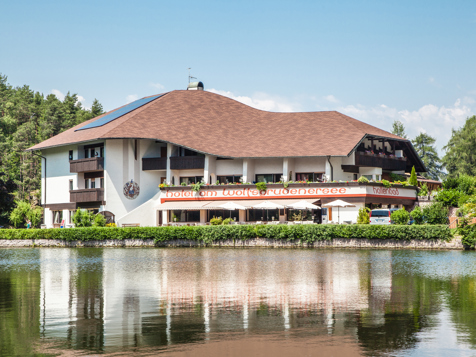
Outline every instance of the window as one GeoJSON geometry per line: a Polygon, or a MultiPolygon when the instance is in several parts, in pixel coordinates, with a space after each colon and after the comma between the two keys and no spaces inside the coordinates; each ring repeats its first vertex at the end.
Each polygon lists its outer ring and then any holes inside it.
{"type": "Polygon", "coordinates": [[[90,188],[89,183],[90,180],[89,179],[85,179],[85,189],[89,189],[90,188]]]}
{"type": "Polygon", "coordinates": [[[99,156],[100,157],[104,157],[104,147],[100,147],[99,156]]]}
{"type": "Polygon", "coordinates": [[[84,151],[84,158],[89,158],[89,151],[90,150],[86,149],[84,151]]]}
{"type": "Polygon", "coordinates": [[[257,174],[256,177],[256,182],[261,182],[270,183],[277,182],[281,181],[282,174],[257,174]]]}
{"type": "Polygon", "coordinates": [[[69,160],[72,161],[73,159],[73,150],[69,150],[69,160]]]}
{"type": "Polygon", "coordinates": [[[169,219],[170,222],[200,222],[200,211],[198,210],[171,210],[169,214],[170,214],[169,219]]]}
{"type": "Polygon", "coordinates": [[[90,157],[93,158],[96,156],[95,151],[94,147],[93,149],[92,147],[90,150],[90,157]]]}
{"type": "Polygon", "coordinates": [[[201,181],[205,178],[202,176],[195,176],[191,177],[180,177],[180,184],[184,183],[187,185],[194,183],[202,182],[201,181]]]}
{"type": "Polygon", "coordinates": [[[75,212],[74,210],[70,210],[69,213],[69,222],[67,223],[72,224],[73,222],[73,220],[72,219],[75,213],[75,212]]]}
{"type": "Polygon", "coordinates": [[[247,211],[248,213],[247,221],[268,221],[279,220],[279,210],[277,209],[272,209],[268,210],[262,209],[251,209],[247,211]]]}
{"type": "Polygon", "coordinates": [[[69,180],[69,190],[72,191],[73,189],[73,180],[69,180]]]}
{"type": "Polygon", "coordinates": [[[90,179],[90,187],[91,189],[96,188],[96,184],[95,179],[90,179]]]}
{"type": "Polygon", "coordinates": [[[289,209],[288,211],[288,215],[287,217],[288,221],[300,220],[305,221],[312,221],[314,217],[315,213],[314,214],[312,210],[301,210],[289,209]]]}
{"type": "Polygon", "coordinates": [[[369,181],[373,179],[372,175],[360,175],[368,179],[369,181]]]}
{"type": "Polygon", "coordinates": [[[304,181],[317,182],[321,182],[323,179],[323,173],[296,173],[296,181],[304,181]]]}
{"type": "Polygon", "coordinates": [[[104,188],[104,178],[100,178],[100,188],[104,188]]]}
{"type": "Polygon", "coordinates": [[[239,210],[209,210],[208,213],[208,220],[209,222],[211,218],[216,217],[222,217],[223,219],[230,218],[234,220],[239,221],[239,210]]]}
{"type": "Polygon", "coordinates": [[[61,223],[63,219],[63,211],[52,211],[53,215],[53,224],[61,224],[61,223]]]}
{"type": "Polygon", "coordinates": [[[242,177],[242,176],[217,176],[217,180],[220,184],[233,183],[237,183],[242,181],[240,181],[242,177]]]}

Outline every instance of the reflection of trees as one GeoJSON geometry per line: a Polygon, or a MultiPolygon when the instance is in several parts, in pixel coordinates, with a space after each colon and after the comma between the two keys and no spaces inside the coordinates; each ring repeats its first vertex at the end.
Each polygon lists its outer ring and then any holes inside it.
{"type": "Polygon", "coordinates": [[[103,278],[103,249],[87,248],[76,249],[78,264],[76,274],[72,280],[70,291],[70,301],[76,297],[76,319],[69,329],[68,334],[68,341],[72,348],[79,349],[86,349],[100,351],[104,348],[104,304],[102,280],[103,278]]]}
{"type": "MultiPolygon", "coordinates": [[[[21,267],[20,270],[8,270],[0,269],[0,356],[20,356],[33,355],[33,341],[38,341],[40,336],[40,273],[36,270],[31,270],[27,267],[21,267]]],[[[28,259],[38,260],[38,250],[26,250],[21,254],[28,255],[28,259]]],[[[13,249],[10,253],[14,254],[13,249]]]]}
{"type": "Polygon", "coordinates": [[[451,318],[455,324],[455,327],[459,334],[466,334],[465,342],[467,342],[474,348],[476,348],[476,320],[475,316],[476,312],[476,277],[466,277],[455,278],[445,282],[444,287],[448,294],[448,306],[451,312],[451,318]]]}

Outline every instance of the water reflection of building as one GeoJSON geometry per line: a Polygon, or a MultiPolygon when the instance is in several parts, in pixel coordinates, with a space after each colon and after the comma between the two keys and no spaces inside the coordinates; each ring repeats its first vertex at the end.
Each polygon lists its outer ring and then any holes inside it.
{"type": "Polygon", "coordinates": [[[96,250],[41,250],[42,326],[46,336],[69,340],[71,347],[98,350],[104,349],[111,350],[123,346],[160,346],[202,340],[211,333],[231,331],[279,331],[312,325],[322,328],[323,333],[357,335],[356,327],[347,327],[349,311],[364,317],[370,314],[374,325],[383,316],[385,303],[391,296],[391,267],[386,252],[319,251],[319,260],[315,258],[316,251],[292,251],[295,258],[289,259],[289,251],[247,250],[213,250],[209,249],[181,250],[158,249],[129,251],[124,249],[96,250]],[[64,329],[67,320],[69,327],[64,329]]]}

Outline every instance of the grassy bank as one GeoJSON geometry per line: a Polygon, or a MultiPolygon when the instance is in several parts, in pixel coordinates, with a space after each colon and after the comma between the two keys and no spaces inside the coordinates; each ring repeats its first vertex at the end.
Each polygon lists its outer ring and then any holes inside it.
{"type": "Polygon", "coordinates": [[[337,238],[391,239],[402,240],[415,240],[432,239],[449,240],[453,237],[450,229],[444,225],[312,225],[223,225],[219,226],[197,226],[163,227],[111,228],[102,228],[96,227],[92,228],[48,229],[6,229],[0,230],[0,239],[53,239],[70,241],[79,240],[84,241],[114,239],[118,240],[129,239],[154,239],[155,242],[159,242],[180,239],[198,241],[209,243],[216,241],[229,239],[242,240],[257,238],[266,238],[291,241],[300,241],[309,243],[337,238]]]}

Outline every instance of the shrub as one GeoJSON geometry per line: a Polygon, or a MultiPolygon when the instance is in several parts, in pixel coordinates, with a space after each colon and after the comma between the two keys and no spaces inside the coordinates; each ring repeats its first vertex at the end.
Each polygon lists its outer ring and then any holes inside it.
{"type": "Polygon", "coordinates": [[[455,189],[458,187],[459,183],[457,178],[452,177],[448,177],[443,181],[442,186],[445,189],[455,189]]]}
{"type": "Polygon", "coordinates": [[[94,214],[90,211],[85,210],[78,208],[73,216],[72,220],[76,227],[80,228],[83,227],[91,227],[93,223],[94,219],[94,214]]]}
{"type": "Polygon", "coordinates": [[[382,179],[381,182],[384,186],[384,187],[389,188],[393,185],[387,180],[382,179]]]}
{"type": "Polygon", "coordinates": [[[411,212],[410,214],[414,221],[414,223],[419,225],[423,224],[423,212],[420,206],[416,206],[411,212]]]}
{"type": "Polygon", "coordinates": [[[428,194],[428,187],[426,183],[424,183],[421,188],[419,192],[418,191],[418,196],[427,196],[428,194]]]}
{"type": "Polygon", "coordinates": [[[128,239],[153,239],[156,243],[178,239],[210,243],[222,240],[244,240],[261,237],[279,240],[294,241],[311,243],[336,238],[392,239],[401,240],[409,240],[436,239],[449,240],[452,236],[451,230],[444,225],[318,225],[229,225],[205,226],[155,227],[114,228],[96,227],[61,229],[6,229],[0,230],[0,239],[55,239],[69,241],[83,241],[113,239],[119,240],[128,239]]]}
{"type": "Polygon", "coordinates": [[[185,182],[181,182],[181,186],[187,186],[187,183],[185,182]]]}
{"type": "Polygon", "coordinates": [[[410,217],[410,214],[403,208],[396,211],[392,212],[391,217],[390,216],[391,221],[398,225],[407,225],[409,221],[410,217]]]}
{"type": "Polygon", "coordinates": [[[16,227],[24,226],[27,220],[31,220],[31,227],[38,227],[41,221],[42,215],[42,211],[41,207],[36,207],[32,208],[29,202],[23,201],[15,200],[15,204],[16,206],[10,214],[10,220],[12,224],[16,227]]]}
{"type": "Polygon", "coordinates": [[[399,181],[406,181],[406,177],[402,175],[399,175],[394,173],[390,173],[390,177],[394,182],[399,181]]]}
{"type": "Polygon", "coordinates": [[[410,177],[408,181],[408,184],[412,186],[417,186],[418,182],[416,173],[414,165],[412,168],[410,177]]]}
{"type": "Polygon", "coordinates": [[[424,221],[428,224],[434,225],[435,224],[448,224],[448,218],[449,212],[448,208],[444,206],[441,202],[436,202],[432,204],[423,208],[424,221]]]}
{"type": "Polygon", "coordinates": [[[434,199],[438,202],[442,202],[443,206],[449,207],[452,206],[457,207],[458,205],[458,201],[461,197],[462,193],[456,189],[447,189],[439,191],[436,195],[434,199]]]}
{"type": "Polygon", "coordinates": [[[225,225],[229,225],[232,220],[233,222],[233,219],[231,218],[227,218],[223,220],[222,224],[225,225]]]}
{"type": "Polygon", "coordinates": [[[265,191],[267,190],[267,186],[265,182],[257,182],[256,185],[256,189],[259,191],[265,191]]]}
{"type": "Polygon", "coordinates": [[[210,220],[210,224],[213,225],[221,225],[223,224],[223,220],[221,216],[219,217],[215,217],[215,216],[211,219],[210,220]]]}
{"type": "Polygon", "coordinates": [[[368,224],[370,223],[370,219],[369,215],[370,209],[366,207],[361,207],[358,212],[357,224],[368,224]]]}
{"type": "Polygon", "coordinates": [[[475,191],[476,181],[476,177],[471,176],[467,175],[461,175],[458,179],[458,184],[457,189],[461,192],[467,195],[472,195],[475,191]]]}
{"type": "Polygon", "coordinates": [[[357,182],[362,183],[367,183],[370,181],[364,176],[360,176],[357,181],[357,182]]]}
{"type": "Polygon", "coordinates": [[[105,227],[117,227],[116,223],[109,223],[105,225],[107,226],[105,227]]]}
{"type": "Polygon", "coordinates": [[[96,227],[105,227],[107,222],[105,217],[101,214],[99,213],[94,216],[93,226],[96,227]]]}
{"type": "Polygon", "coordinates": [[[197,192],[199,192],[201,188],[205,185],[203,182],[197,182],[199,183],[191,184],[191,187],[192,191],[197,192]]]}

